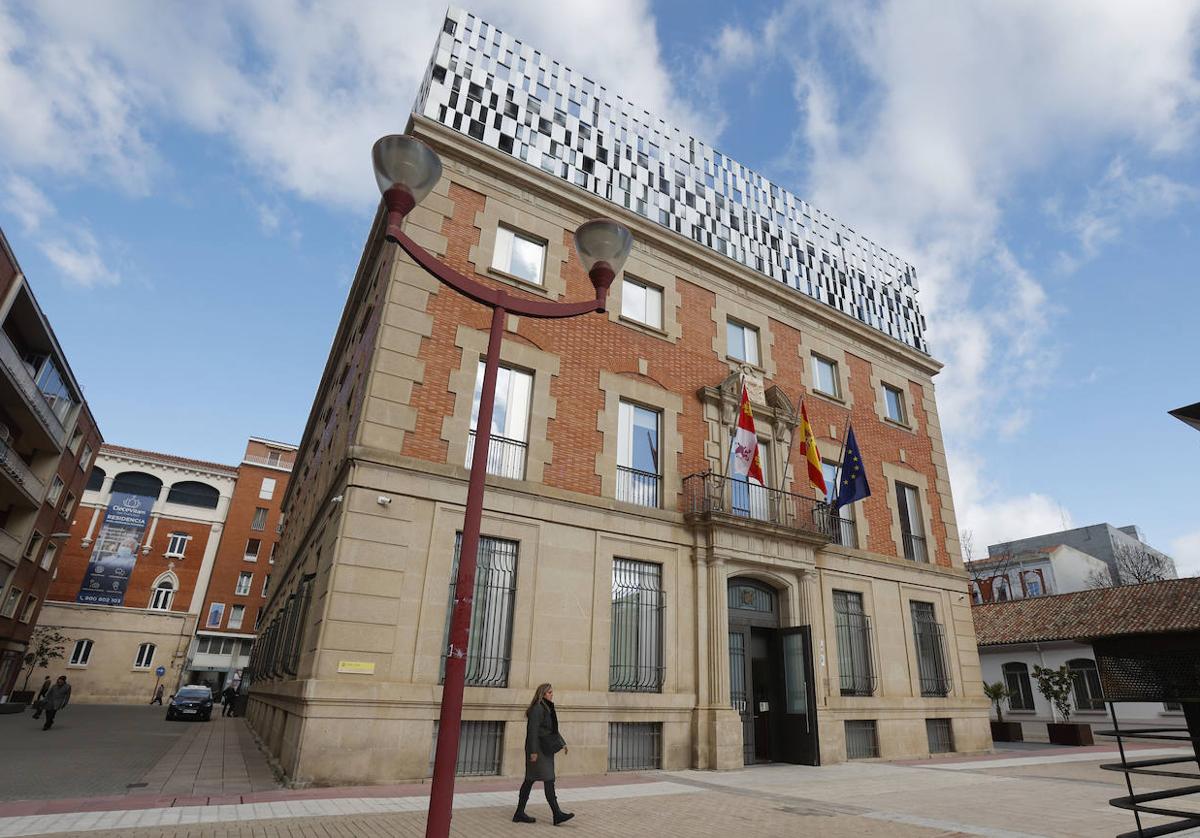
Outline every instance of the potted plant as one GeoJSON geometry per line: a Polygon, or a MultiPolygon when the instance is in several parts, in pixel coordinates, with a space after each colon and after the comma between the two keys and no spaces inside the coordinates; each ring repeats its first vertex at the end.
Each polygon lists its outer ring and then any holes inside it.
{"type": "Polygon", "coordinates": [[[984,694],[991,700],[996,712],[997,720],[991,722],[991,734],[994,742],[1014,742],[1023,741],[1023,734],[1020,722],[1005,722],[1002,713],[1002,702],[1010,697],[1012,692],[1001,680],[990,684],[984,682],[984,694]]]}
{"type": "Polygon", "coordinates": [[[1033,672],[1039,692],[1052,704],[1052,719],[1055,710],[1062,717],[1062,723],[1052,721],[1047,725],[1049,741],[1055,744],[1076,746],[1093,745],[1094,741],[1090,725],[1070,722],[1071,705],[1070,700],[1073,688],[1073,683],[1066,664],[1056,669],[1052,669],[1035,665],[1033,672]]]}

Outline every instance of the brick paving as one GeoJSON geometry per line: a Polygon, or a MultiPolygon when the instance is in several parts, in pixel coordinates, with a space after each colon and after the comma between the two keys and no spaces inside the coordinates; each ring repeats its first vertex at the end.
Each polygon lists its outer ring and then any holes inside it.
{"type": "Polygon", "coordinates": [[[199,797],[236,795],[278,787],[278,783],[243,719],[217,715],[209,723],[189,723],[192,730],[181,737],[141,780],[134,792],[199,797]]]}

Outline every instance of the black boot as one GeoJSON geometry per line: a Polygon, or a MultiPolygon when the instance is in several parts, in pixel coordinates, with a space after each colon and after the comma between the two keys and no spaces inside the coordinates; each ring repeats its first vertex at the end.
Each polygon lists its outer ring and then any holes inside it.
{"type": "Polygon", "coordinates": [[[531,782],[522,783],[519,793],[518,807],[513,817],[513,822],[524,823],[535,823],[537,819],[524,813],[529,798],[532,786],[531,782]]]}
{"type": "Polygon", "coordinates": [[[553,824],[557,826],[575,817],[574,813],[564,812],[559,806],[553,781],[545,782],[545,792],[547,801],[553,813],[553,824]]]}

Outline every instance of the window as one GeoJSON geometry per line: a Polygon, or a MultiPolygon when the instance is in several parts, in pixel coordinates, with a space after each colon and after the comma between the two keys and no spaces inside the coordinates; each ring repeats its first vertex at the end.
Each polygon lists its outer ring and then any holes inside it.
{"type": "MultiPolygon", "coordinates": [[[[474,598],[468,644],[466,682],[470,686],[506,687],[510,664],[512,620],[518,545],[515,541],[481,536],[479,542],[474,598]]],[[[450,596],[444,635],[447,645],[462,536],[460,532],[456,538],[454,559],[451,567],[450,596]]]]}
{"type": "Polygon", "coordinates": [[[69,519],[74,509],[76,498],[73,493],[68,492],[59,513],[64,518],[69,519]]]}
{"type": "Polygon", "coordinates": [[[622,400],[619,403],[618,428],[617,476],[616,496],[618,500],[653,507],[659,506],[659,444],[660,412],[622,400]]]}
{"type": "Polygon", "coordinates": [[[158,478],[142,472],[129,471],[117,474],[113,481],[111,488],[113,492],[133,494],[158,499],[162,488],[162,481],[158,478]]]}
{"type": "Polygon", "coordinates": [[[1023,585],[1026,597],[1037,597],[1045,594],[1045,588],[1044,588],[1041,574],[1037,571],[1026,571],[1022,573],[1023,585]]]}
{"type": "Polygon", "coordinates": [[[541,286],[543,279],[545,243],[502,226],[497,230],[492,267],[499,271],[541,286]]]}
{"type": "Polygon", "coordinates": [[[627,277],[622,281],[621,316],[634,321],[656,328],[662,328],[662,290],[627,277]]]}
{"type": "Polygon", "coordinates": [[[39,598],[30,594],[26,601],[20,617],[20,622],[25,623],[29,623],[33,617],[39,598]]]}
{"type": "Polygon", "coordinates": [[[93,642],[89,639],[82,639],[76,641],[69,660],[70,666],[87,666],[89,662],[93,647],[93,642]]]}
{"type": "Polygon", "coordinates": [[[258,632],[260,628],[264,613],[264,608],[259,608],[256,612],[254,621],[253,626],[253,631],[258,632]]]}
{"type": "Polygon", "coordinates": [[[245,606],[236,604],[231,606],[227,628],[231,630],[236,630],[242,627],[245,611],[245,606]]]}
{"type": "Polygon", "coordinates": [[[1097,666],[1094,660],[1088,659],[1074,659],[1067,662],[1068,670],[1073,683],[1073,691],[1076,707],[1081,711],[1098,710],[1104,710],[1104,701],[1097,666]]]}
{"type": "Polygon", "coordinates": [[[275,552],[279,542],[272,542],[270,551],[269,556],[269,564],[275,564],[275,552]]]}
{"type": "Polygon", "coordinates": [[[934,718],[926,719],[927,739],[930,754],[949,753],[955,751],[951,718],[934,718]]]}
{"type": "Polygon", "coordinates": [[[236,595],[248,595],[252,586],[253,576],[253,572],[240,572],[235,591],[236,595]]]}
{"type": "Polygon", "coordinates": [[[266,574],[264,578],[262,587],[261,596],[266,597],[268,593],[271,576],[270,574],[266,574]]]}
{"type": "Polygon", "coordinates": [[[265,528],[267,516],[269,510],[266,508],[258,507],[255,511],[253,519],[251,523],[251,529],[257,531],[263,531],[265,528]]]}
{"type": "Polygon", "coordinates": [[[72,454],[78,453],[80,444],[81,444],[84,435],[82,430],[77,427],[73,431],[71,439],[67,446],[72,454]]]}
{"type": "Polygon", "coordinates": [[[58,475],[54,475],[47,496],[47,502],[53,505],[58,503],[65,485],[63,481],[58,475]]]}
{"type": "Polygon", "coordinates": [[[1004,602],[1011,600],[1011,588],[1008,578],[1004,576],[993,577],[993,601],[998,602],[1004,602]]]}
{"type": "Polygon", "coordinates": [[[933,603],[916,601],[910,601],[910,609],[912,618],[921,695],[928,697],[949,695],[951,687],[943,626],[937,622],[933,603]]]}
{"type": "Polygon", "coordinates": [[[873,694],[875,686],[875,675],[871,655],[871,621],[865,613],[862,593],[834,590],[833,597],[841,695],[846,696],[868,696],[873,694]]]}
{"type": "Polygon", "coordinates": [[[246,545],[244,553],[244,560],[253,562],[257,561],[258,555],[261,547],[261,543],[260,539],[254,538],[249,538],[246,545]]]}
{"type": "MultiPolygon", "coordinates": [[[[834,537],[835,543],[849,547],[858,547],[857,530],[855,522],[855,508],[853,503],[830,510],[831,514],[836,513],[836,518],[832,520],[831,533],[834,537]]],[[[822,461],[821,468],[830,499],[836,496],[840,471],[840,465],[832,462],[822,461]]]]}
{"type": "MultiPolygon", "coordinates": [[[[531,391],[533,378],[529,373],[501,366],[497,371],[497,383],[492,418],[487,468],[489,474],[517,479],[524,479],[531,391]]],[[[465,465],[469,468],[472,464],[485,364],[481,361],[478,366],[472,405],[472,410],[465,465]]]]}
{"type": "MultiPolygon", "coordinates": [[[[500,774],[503,754],[503,738],[505,725],[504,721],[491,721],[463,720],[460,724],[460,737],[455,772],[456,776],[484,776],[500,774]]],[[[430,767],[431,772],[436,749],[439,727],[439,722],[435,720],[433,727],[433,736],[431,744],[430,767]]]]}
{"type": "Polygon", "coordinates": [[[259,499],[272,500],[276,485],[276,480],[273,478],[263,478],[260,488],[259,499]]]}
{"type": "Polygon", "coordinates": [[[83,452],[76,465],[81,469],[87,469],[92,457],[93,451],[90,445],[84,445],[83,452]]]}
{"type": "Polygon", "coordinates": [[[848,720],[844,722],[847,758],[852,759],[877,758],[879,754],[878,740],[875,720],[848,720]]]}
{"type": "Polygon", "coordinates": [[[14,587],[9,590],[8,596],[4,603],[3,608],[0,612],[0,616],[10,618],[13,616],[24,592],[18,588],[14,587]]]}
{"type": "Polygon", "coordinates": [[[904,557],[911,561],[925,563],[929,561],[924,531],[918,488],[897,482],[896,491],[903,546],[904,557]]]}
{"type": "Polygon", "coordinates": [[[157,583],[152,593],[152,597],[149,608],[155,610],[168,611],[170,609],[175,590],[173,582],[168,579],[163,579],[157,583]]]}
{"type": "Polygon", "coordinates": [[[24,553],[24,557],[32,561],[36,561],[36,555],[43,541],[43,535],[39,532],[35,530],[32,535],[24,553]]]}
{"type": "Polygon", "coordinates": [[[191,536],[185,533],[176,532],[169,533],[166,556],[173,558],[184,558],[186,548],[191,536]]]}
{"type": "Polygon", "coordinates": [[[1033,693],[1027,664],[1020,662],[1008,662],[1003,664],[1002,671],[1004,682],[1010,692],[1009,701],[1010,710],[1025,711],[1031,711],[1035,709],[1033,693]]]}
{"type": "Polygon", "coordinates": [[[757,329],[729,320],[727,324],[727,356],[754,365],[759,365],[759,341],[757,329]]]}
{"type": "Polygon", "coordinates": [[[196,481],[182,481],[172,485],[167,498],[167,502],[202,508],[216,509],[219,503],[220,493],[216,488],[208,484],[196,481]]]}
{"type": "Polygon", "coordinates": [[[282,459],[282,455],[281,452],[272,450],[267,453],[267,464],[269,465],[276,466],[280,464],[282,459]]]}
{"type": "Polygon", "coordinates": [[[42,557],[41,564],[42,569],[49,570],[53,567],[55,561],[58,545],[53,542],[49,542],[46,547],[42,557]]]}
{"type": "Polygon", "coordinates": [[[840,398],[840,382],[837,363],[833,361],[814,354],[812,354],[814,382],[816,391],[835,398],[840,398]]]}
{"type": "Polygon", "coordinates": [[[886,415],[888,419],[901,424],[907,424],[908,422],[906,414],[904,396],[901,390],[883,383],[883,391],[886,415]]]}
{"type": "MultiPolygon", "coordinates": [[[[739,476],[734,474],[732,464],[733,460],[732,445],[730,445],[730,460],[728,470],[730,477],[731,509],[736,514],[762,520],[772,520],[772,511],[771,494],[767,486],[750,480],[749,476],[739,476]]],[[[764,476],[768,486],[771,482],[772,461],[769,443],[758,440],[758,453],[764,476]]]]}
{"type": "Polygon", "coordinates": [[[206,624],[208,627],[219,628],[224,614],[225,605],[222,603],[212,603],[210,607],[206,624]]]}
{"type": "Polygon", "coordinates": [[[96,466],[91,469],[85,489],[87,491],[100,491],[103,487],[104,482],[106,477],[106,473],[103,468],[96,466]]]}
{"type": "Polygon", "coordinates": [[[144,643],[139,646],[136,658],[135,657],[134,668],[141,669],[148,669],[151,667],[156,649],[156,645],[149,643],[144,643]]]}
{"type": "Polygon", "coordinates": [[[663,614],[665,597],[662,587],[662,565],[626,559],[615,559],[613,565],[610,664],[610,691],[633,692],[661,692],[664,672],[663,657],[663,614]]]}
{"type": "Polygon", "coordinates": [[[662,724],[658,722],[609,722],[608,771],[661,770],[662,732],[662,724]]]}

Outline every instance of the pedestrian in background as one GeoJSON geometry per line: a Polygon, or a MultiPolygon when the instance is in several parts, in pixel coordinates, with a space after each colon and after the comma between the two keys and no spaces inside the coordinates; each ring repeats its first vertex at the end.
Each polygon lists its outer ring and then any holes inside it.
{"type": "Polygon", "coordinates": [[[546,799],[553,813],[553,822],[556,826],[573,818],[575,814],[562,811],[558,804],[554,785],[555,779],[554,756],[558,751],[568,752],[565,741],[559,732],[557,716],[553,700],[553,686],[547,682],[539,685],[527,712],[527,732],[525,746],[525,778],[520,790],[517,810],[513,817],[513,822],[532,823],[537,819],[526,814],[525,809],[534,783],[539,780],[543,782],[546,799]]]}
{"type": "Polygon", "coordinates": [[[53,724],[57,713],[69,704],[71,693],[71,687],[67,682],[67,677],[59,676],[55,684],[48,689],[44,702],[44,709],[46,717],[43,730],[49,730],[53,724]]]}
{"type": "Polygon", "coordinates": [[[40,718],[44,705],[45,697],[52,684],[50,677],[46,675],[45,679],[38,692],[34,704],[34,712],[32,718],[36,719],[40,718]]]}
{"type": "Polygon", "coordinates": [[[236,695],[236,690],[230,685],[225,687],[221,694],[223,707],[222,716],[234,716],[236,695]]]}
{"type": "Polygon", "coordinates": [[[164,686],[160,683],[156,688],[153,696],[150,702],[151,705],[156,704],[161,706],[164,692],[164,686]]]}

